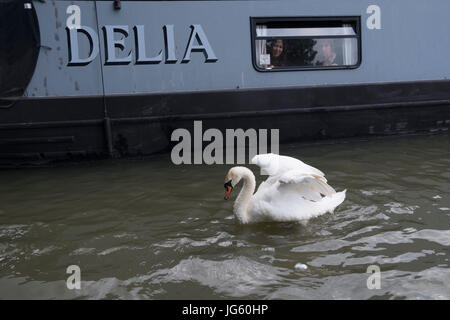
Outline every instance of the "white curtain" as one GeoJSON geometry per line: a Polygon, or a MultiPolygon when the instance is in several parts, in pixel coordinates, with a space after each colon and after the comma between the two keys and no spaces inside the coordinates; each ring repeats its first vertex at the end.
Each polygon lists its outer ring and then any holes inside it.
{"type": "MultiPolygon", "coordinates": [[[[352,65],[356,64],[357,60],[357,42],[355,38],[345,38],[343,42],[343,61],[344,65],[352,65]]],[[[348,27],[350,28],[353,27],[349,24],[344,24],[344,27],[348,27]]]]}
{"type": "MultiPolygon", "coordinates": [[[[262,54],[267,54],[266,49],[266,40],[256,40],[256,51],[257,63],[260,67],[262,65],[260,59],[262,54]]],[[[257,25],[256,28],[256,34],[259,36],[267,36],[267,26],[265,25],[257,25]]]]}

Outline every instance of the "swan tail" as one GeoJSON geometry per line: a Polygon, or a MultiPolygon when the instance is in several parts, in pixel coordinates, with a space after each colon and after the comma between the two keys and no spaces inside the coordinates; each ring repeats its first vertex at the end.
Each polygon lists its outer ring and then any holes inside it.
{"type": "Polygon", "coordinates": [[[346,196],[346,191],[347,191],[346,189],[340,192],[337,192],[334,194],[330,196],[329,203],[330,208],[329,212],[332,213],[333,213],[335,208],[339,206],[345,200],[346,196]]]}

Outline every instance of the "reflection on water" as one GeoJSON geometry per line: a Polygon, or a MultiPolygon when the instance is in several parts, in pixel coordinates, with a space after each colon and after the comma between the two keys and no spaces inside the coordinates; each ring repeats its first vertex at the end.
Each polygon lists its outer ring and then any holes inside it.
{"type": "Polygon", "coordinates": [[[139,160],[111,161],[43,168],[0,171],[0,298],[103,298],[200,299],[233,298],[278,299],[326,299],[415,298],[450,299],[450,197],[450,147],[448,135],[439,135],[307,146],[296,144],[281,146],[280,152],[300,159],[324,171],[331,185],[339,191],[347,188],[347,199],[335,212],[312,220],[306,226],[295,223],[269,223],[247,226],[236,225],[232,212],[232,202],[223,200],[223,179],[230,166],[173,166],[168,155],[139,160]],[[81,268],[82,288],[78,292],[66,289],[66,268],[73,263],[81,268]],[[367,267],[373,264],[381,267],[381,290],[367,289],[367,267]]]}

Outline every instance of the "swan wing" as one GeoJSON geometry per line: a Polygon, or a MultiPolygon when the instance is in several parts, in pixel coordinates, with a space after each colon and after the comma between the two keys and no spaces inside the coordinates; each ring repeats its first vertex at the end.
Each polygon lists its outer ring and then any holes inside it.
{"type": "Polygon", "coordinates": [[[271,184],[264,182],[265,186],[261,188],[254,194],[252,203],[250,209],[252,221],[301,221],[316,217],[327,212],[333,212],[335,208],[344,201],[346,191],[337,192],[319,177],[292,170],[285,173],[275,183],[271,184]],[[321,194],[326,195],[323,198],[321,194]]]}
{"type": "Polygon", "coordinates": [[[317,175],[313,174],[306,174],[301,171],[296,170],[292,170],[284,173],[279,179],[279,188],[283,189],[287,189],[294,190],[299,194],[305,198],[309,200],[317,201],[321,199],[320,193],[326,196],[330,196],[336,193],[334,189],[324,181],[322,176],[317,175]]]}
{"type": "Polygon", "coordinates": [[[278,155],[276,154],[270,153],[268,154],[263,154],[257,155],[252,158],[251,163],[256,165],[260,167],[262,174],[266,174],[270,176],[280,176],[289,171],[295,170],[302,173],[315,175],[325,182],[327,181],[324,176],[323,172],[297,159],[291,157],[278,155]]]}
{"type": "Polygon", "coordinates": [[[252,222],[270,221],[304,221],[328,212],[333,212],[335,208],[344,201],[346,191],[337,192],[329,185],[324,180],[322,176],[312,173],[305,173],[300,170],[289,170],[278,176],[270,176],[266,181],[262,182],[259,189],[252,197],[252,201],[249,207],[250,216],[252,222]]]}

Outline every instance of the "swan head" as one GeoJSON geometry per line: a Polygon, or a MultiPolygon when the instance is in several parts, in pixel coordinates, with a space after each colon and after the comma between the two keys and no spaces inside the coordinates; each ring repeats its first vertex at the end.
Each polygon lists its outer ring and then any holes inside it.
{"type": "Polygon", "coordinates": [[[225,178],[225,185],[224,183],[225,190],[225,194],[224,199],[228,201],[231,192],[234,187],[235,186],[239,183],[243,175],[243,169],[247,169],[243,167],[232,167],[228,172],[225,178]]]}

